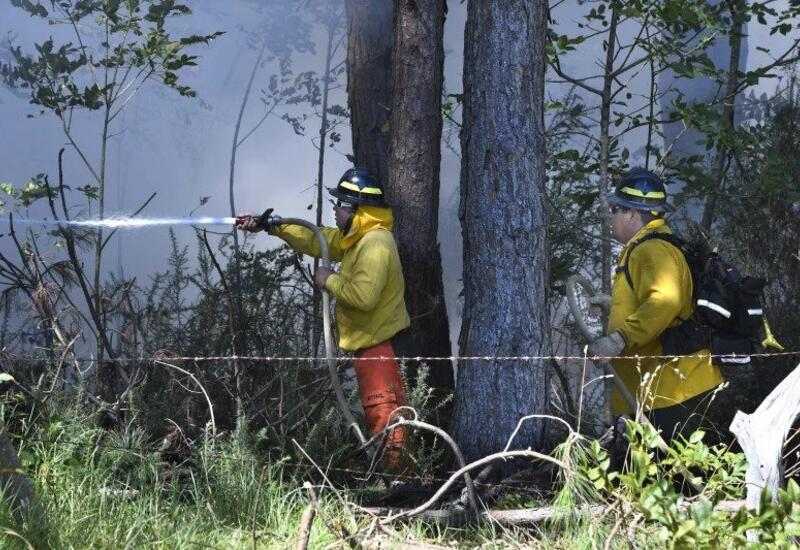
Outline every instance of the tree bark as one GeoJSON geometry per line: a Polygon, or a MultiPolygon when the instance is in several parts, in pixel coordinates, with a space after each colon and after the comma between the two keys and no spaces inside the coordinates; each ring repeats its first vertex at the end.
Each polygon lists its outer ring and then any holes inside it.
{"type": "MultiPolygon", "coordinates": [[[[441,158],[443,65],[444,0],[402,0],[396,4],[393,77],[394,87],[390,117],[390,138],[388,158],[389,178],[387,182],[387,195],[394,211],[395,231],[406,284],[406,304],[412,319],[411,327],[398,351],[404,355],[446,357],[451,356],[451,343],[443,289],[441,260],[438,242],[439,175],[441,158]]],[[[453,390],[453,376],[451,360],[430,363],[430,384],[443,394],[453,390]]],[[[411,378],[415,378],[417,365],[411,364],[411,378]]]]}
{"type": "MultiPolygon", "coordinates": [[[[322,227],[322,218],[324,179],[325,155],[328,133],[328,120],[329,96],[331,81],[331,65],[334,52],[334,33],[337,27],[332,9],[327,26],[327,43],[325,57],[325,67],[322,78],[323,95],[321,109],[321,119],[319,133],[318,162],[318,170],[316,186],[316,223],[317,227],[322,227]]],[[[313,319],[310,350],[313,357],[317,356],[322,335],[322,296],[320,288],[313,287],[312,305],[313,319]]],[[[320,266],[320,258],[314,258],[313,265],[313,272],[316,273],[320,266]]]]}
{"type": "MultiPolygon", "coordinates": [[[[545,150],[543,112],[544,77],[546,64],[545,49],[548,4],[543,0],[506,0],[502,2],[470,0],[465,33],[464,90],[460,216],[464,245],[464,308],[459,350],[461,356],[545,356],[550,352],[548,228],[545,195],[545,150]]],[[[502,450],[521,416],[548,412],[548,367],[546,361],[481,360],[459,362],[452,432],[468,461],[502,450]]],[[[514,441],[513,448],[543,448],[547,437],[545,420],[529,420],[514,441]]]]}
{"type": "Polygon", "coordinates": [[[617,26],[620,15],[616,7],[612,6],[612,13],[606,43],[606,58],[604,66],[603,85],[601,96],[599,150],[600,192],[600,201],[602,218],[604,222],[601,227],[601,287],[604,294],[611,294],[611,240],[608,195],[611,186],[610,161],[610,149],[612,140],[610,134],[610,122],[612,106],[612,89],[614,67],[615,49],[617,42],[617,26]]]}
{"type": "MultiPolygon", "coordinates": [[[[721,116],[724,132],[729,132],[733,130],[735,123],[735,106],[737,90],[739,82],[739,70],[741,51],[741,46],[744,17],[743,13],[747,8],[738,1],[729,2],[732,25],[729,37],[730,54],[725,93],[721,116]]],[[[700,224],[703,231],[710,236],[716,212],[719,196],[722,190],[727,170],[727,161],[729,154],[729,147],[721,139],[718,144],[711,177],[713,185],[708,194],[700,224]]]]}
{"type": "Polygon", "coordinates": [[[346,0],[348,41],[347,60],[347,81],[348,103],[351,115],[354,164],[370,169],[384,183],[388,181],[387,159],[388,155],[388,123],[392,92],[392,61],[394,2],[389,0],[346,0]]]}
{"type": "Polygon", "coordinates": [[[42,508],[35,492],[32,481],[26,476],[14,446],[4,426],[0,426],[0,488],[3,492],[4,499],[14,514],[19,518],[23,518],[32,513],[39,514],[37,519],[41,521],[45,519],[42,508]]]}
{"type": "MultiPolygon", "coordinates": [[[[610,125],[613,101],[612,94],[612,85],[614,81],[614,64],[617,41],[617,28],[619,20],[619,9],[613,5],[606,42],[606,59],[604,64],[603,85],[601,96],[600,117],[599,156],[600,188],[599,192],[602,224],[601,229],[601,288],[603,293],[611,295],[611,261],[612,257],[611,238],[611,223],[608,197],[611,187],[610,154],[612,139],[610,132],[610,125]]],[[[603,380],[604,399],[602,420],[606,426],[613,425],[613,416],[611,411],[612,381],[607,378],[603,380]]],[[[604,311],[602,320],[604,328],[608,323],[608,315],[604,311]]]]}

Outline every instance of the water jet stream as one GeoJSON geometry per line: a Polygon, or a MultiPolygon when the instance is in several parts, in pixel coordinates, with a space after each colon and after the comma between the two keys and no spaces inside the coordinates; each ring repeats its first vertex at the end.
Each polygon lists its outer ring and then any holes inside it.
{"type": "Polygon", "coordinates": [[[186,218],[118,218],[113,217],[103,219],[71,220],[24,219],[14,218],[14,223],[29,225],[50,226],[64,226],[98,228],[137,228],[155,226],[190,225],[234,225],[236,218],[232,217],[208,217],[186,218]]]}

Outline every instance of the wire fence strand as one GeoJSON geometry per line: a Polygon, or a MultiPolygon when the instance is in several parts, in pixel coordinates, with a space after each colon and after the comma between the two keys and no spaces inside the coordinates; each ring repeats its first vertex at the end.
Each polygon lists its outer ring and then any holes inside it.
{"type": "MultiPolygon", "coordinates": [[[[687,356],[706,357],[713,359],[777,358],[781,357],[800,356],[800,351],[784,351],[782,352],[764,352],[745,354],[714,354],[660,355],[593,356],[583,355],[521,355],[517,356],[505,355],[463,356],[391,356],[363,357],[343,355],[335,357],[339,361],[386,360],[428,362],[448,361],[453,362],[537,362],[554,360],[559,361],[635,361],[646,360],[675,361],[687,356]]],[[[168,354],[155,354],[144,356],[123,356],[111,358],[103,358],[103,363],[128,363],[162,361],[203,363],[216,362],[243,362],[262,363],[301,362],[308,363],[323,362],[327,360],[327,356],[258,356],[236,355],[202,356],[172,356],[168,354]]],[[[41,362],[51,358],[28,356],[17,356],[5,351],[0,358],[23,362],[41,362]]],[[[97,362],[98,358],[88,357],[73,357],[68,361],[87,362],[97,362]]]]}

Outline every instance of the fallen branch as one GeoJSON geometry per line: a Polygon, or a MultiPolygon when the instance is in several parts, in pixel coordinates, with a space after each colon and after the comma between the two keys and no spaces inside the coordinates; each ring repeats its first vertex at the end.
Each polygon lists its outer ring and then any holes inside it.
{"type": "Polygon", "coordinates": [[[310,538],[313,521],[315,517],[315,508],[313,504],[310,504],[304,511],[301,517],[298,540],[296,547],[296,550],[307,550],[310,538]]]}
{"type": "MultiPolygon", "coordinates": [[[[466,464],[459,447],[448,433],[442,429],[435,426],[415,419],[410,420],[398,415],[396,423],[389,425],[382,431],[374,435],[370,440],[366,442],[362,448],[373,443],[377,438],[386,436],[390,432],[399,427],[406,426],[410,426],[425,430],[431,431],[446,441],[450,446],[462,470],[466,464]]],[[[467,470],[463,475],[470,504],[474,512],[478,513],[480,509],[473,482],[467,470]]],[[[416,412],[413,408],[404,406],[399,408],[391,413],[394,414],[403,409],[411,409],[416,418],[416,412]]]]}
{"type": "Polygon", "coordinates": [[[452,547],[446,547],[435,545],[431,545],[423,543],[403,542],[398,542],[385,537],[381,537],[370,541],[365,541],[360,544],[363,550],[446,550],[452,547]]]}
{"type": "MultiPolygon", "coordinates": [[[[583,516],[594,518],[600,517],[609,511],[610,506],[604,505],[588,505],[572,508],[551,506],[547,507],[532,509],[500,510],[486,510],[480,513],[478,517],[496,522],[504,526],[513,527],[520,527],[533,526],[545,521],[564,519],[583,516]]],[[[457,527],[476,519],[468,510],[433,510],[413,514],[417,518],[442,526],[457,527]]],[[[382,507],[384,508],[365,508],[361,510],[365,513],[380,516],[388,516],[394,519],[411,517],[413,510],[382,507]]],[[[735,500],[733,501],[721,501],[714,506],[714,510],[733,514],[746,507],[745,500],[735,500]]],[[[682,507],[687,510],[692,502],[684,502],[682,507]]]]}
{"type": "Polygon", "coordinates": [[[551,462],[557,466],[565,470],[570,470],[567,464],[551,456],[531,450],[517,450],[497,453],[490,455],[469,464],[461,468],[452,475],[437,491],[430,499],[418,507],[411,510],[404,511],[394,516],[387,517],[381,520],[381,524],[387,524],[403,517],[412,517],[421,513],[428,509],[439,500],[439,499],[449,488],[454,483],[466,473],[472,470],[497,460],[504,460],[514,458],[528,458],[541,460],[551,462]]]}
{"type": "Polygon", "coordinates": [[[313,486],[305,481],[303,486],[306,490],[309,496],[310,501],[313,508],[331,533],[343,539],[352,549],[358,549],[360,545],[358,543],[350,533],[348,529],[339,523],[337,528],[329,522],[322,508],[313,486]]]}
{"type": "Polygon", "coordinates": [[[201,389],[209,407],[210,419],[212,426],[212,432],[213,440],[215,440],[217,435],[217,430],[213,406],[212,402],[207,392],[204,387],[194,375],[187,370],[165,362],[164,361],[154,360],[154,363],[170,368],[174,369],[190,377],[197,385],[201,389]]]}

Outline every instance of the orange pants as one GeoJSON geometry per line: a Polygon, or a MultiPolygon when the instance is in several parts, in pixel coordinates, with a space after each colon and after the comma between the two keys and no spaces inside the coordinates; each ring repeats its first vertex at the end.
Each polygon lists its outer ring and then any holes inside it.
{"type": "MultiPolygon", "coordinates": [[[[398,361],[390,341],[386,341],[371,347],[357,351],[354,366],[358,382],[360,396],[366,419],[373,435],[381,431],[386,427],[391,413],[398,407],[406,405],[403,382],[398,361]]],[[[406,437],[405,428],[397,428],[388,436],[385,456],[390,469],[395,470],[401,468],[401,453],[406,437]]]]}

